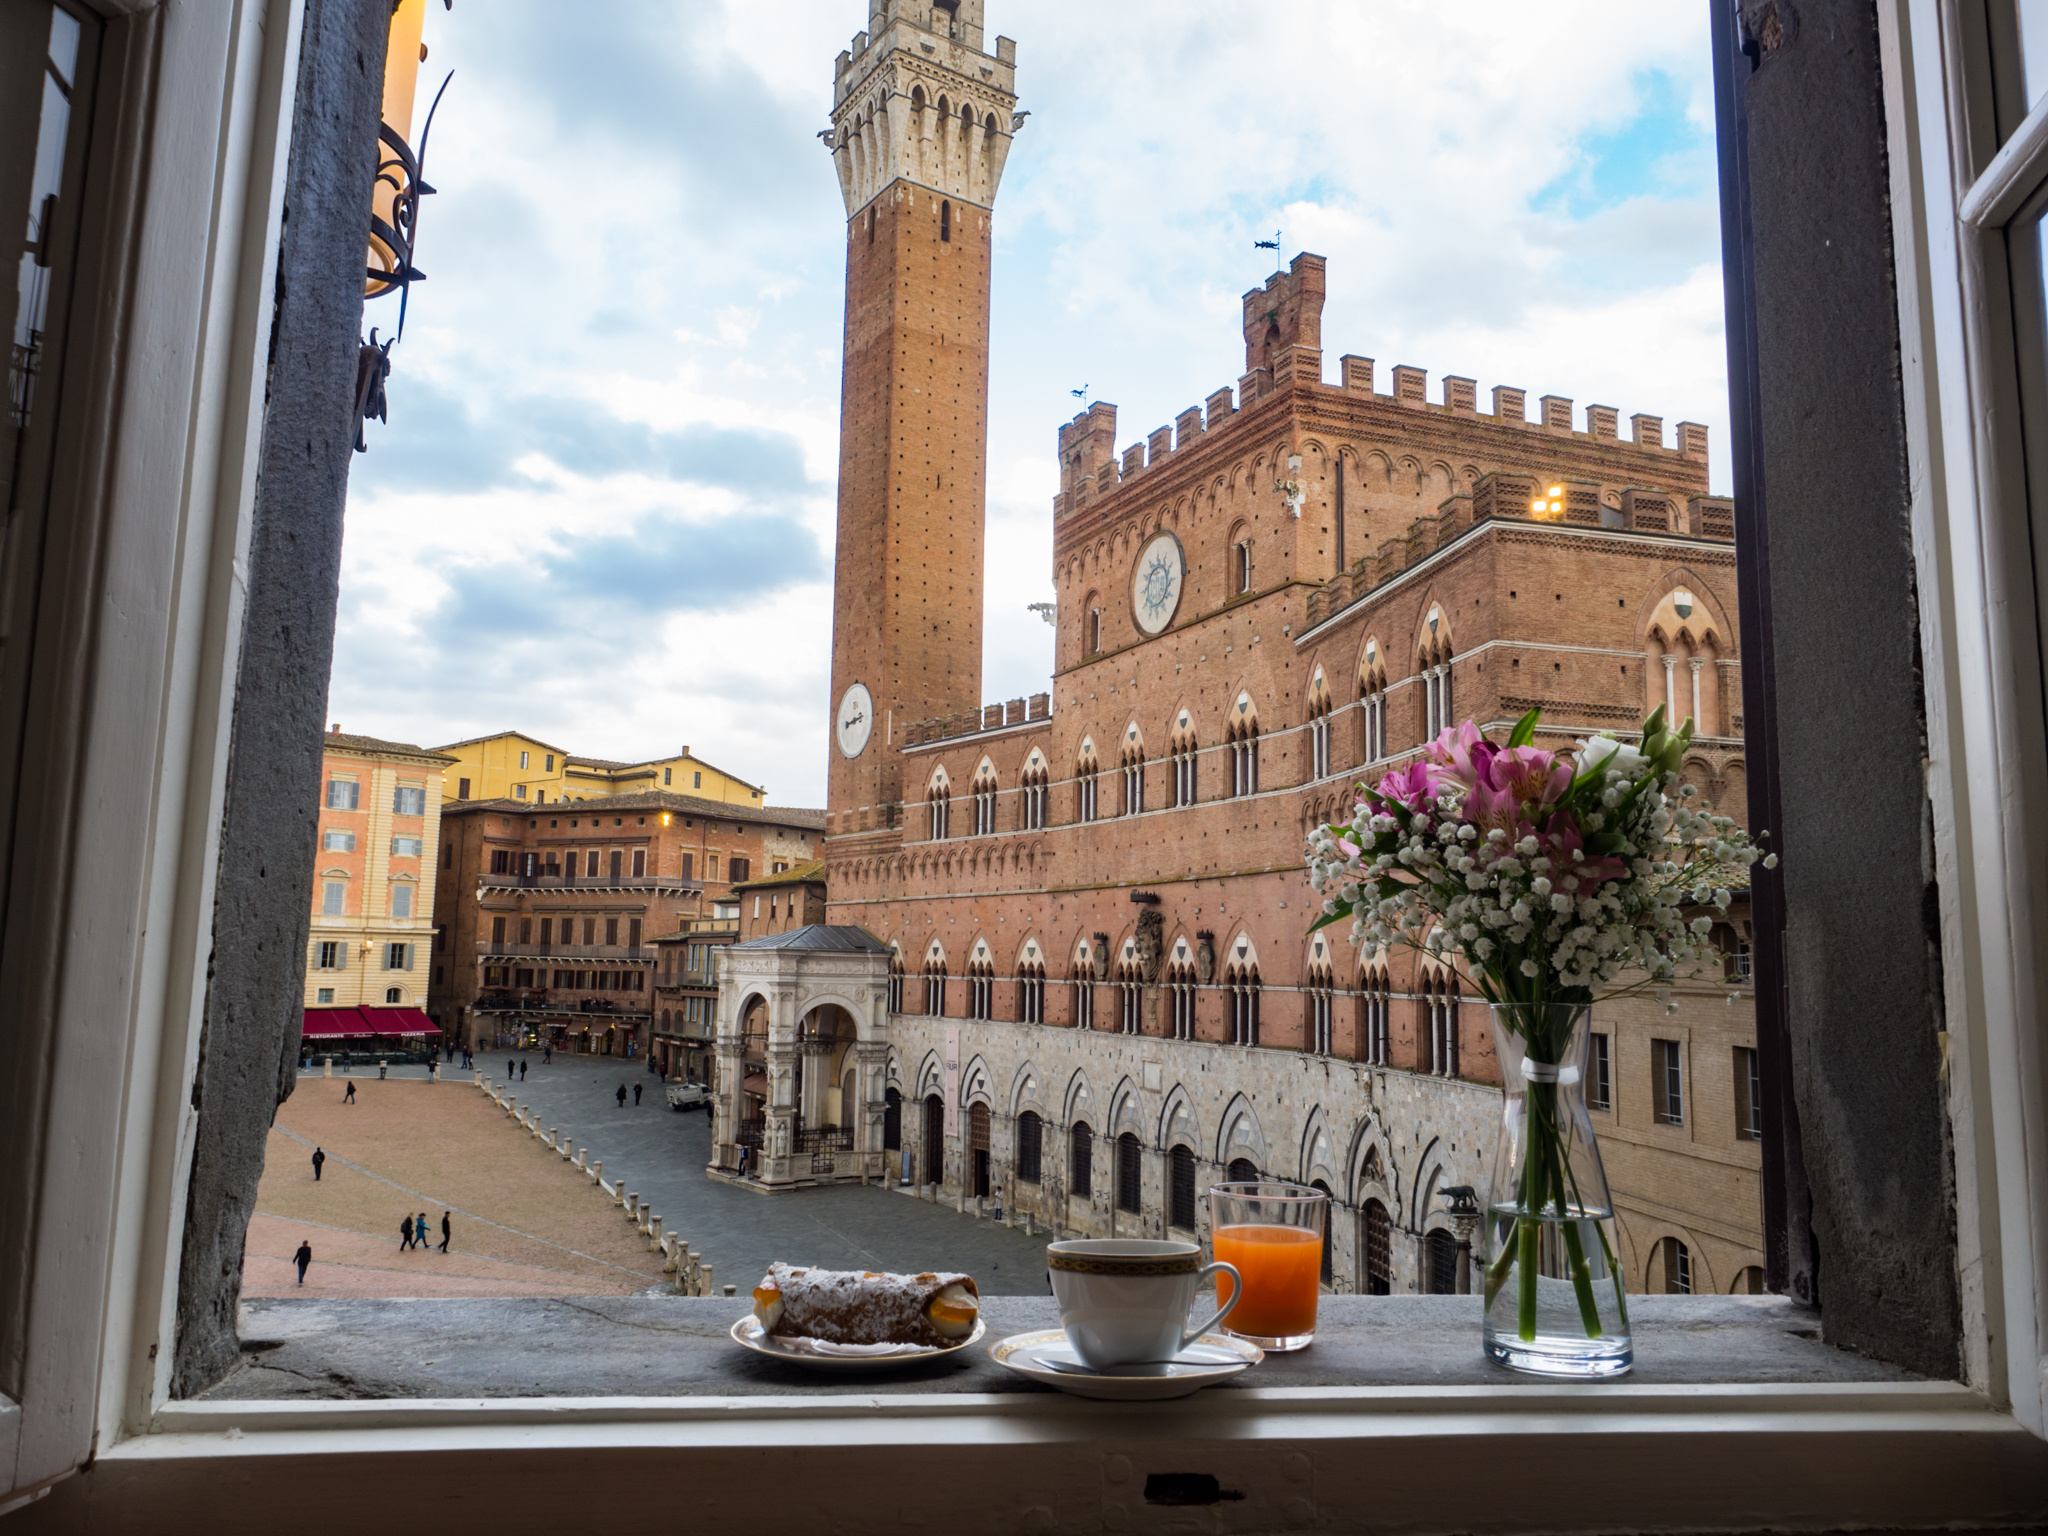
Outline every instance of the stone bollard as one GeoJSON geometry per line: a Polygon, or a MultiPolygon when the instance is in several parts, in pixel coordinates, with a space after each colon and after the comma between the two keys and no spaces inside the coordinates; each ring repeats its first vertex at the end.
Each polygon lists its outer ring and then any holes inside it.
{"type": "Polygon", "coordinates": [[[558,1151],[562,1159],[566,1161],[570,1160],[572,1151],[572,1138],[564,1136],[561,1140],[558,1151]]]}
{"type": "Polygon", "coordinates": [[[588,1160],[588,1154],[587,1149],[577,1153],[574,1162],[578,1171],[587,1175],[589,1171],[588,1160]]]}
{"type": "Polygon", "coordinates": [[[676,1263],[675,1248],[676,1239],[672,1233],[665,1234],[662,1243],[663,1263],[662,1272],[666,1274],[675,1272],[676,1263]]]}
{"type": "Polygon", "coordinates": [[[637,1193],[631,1192],[622,1192],[621,1204],[626,1218],[629,1222],[637,1222],[639,1197],[637,1193]]]}
{"type": "Polygon", "coordinates": [[[324,1058],[324,1067],[323,1076],[329,1078],[333,1077],[333,1059],[331,1055],[324,1058]]]}
{"type": "Polygon", "coordinates": [[[655,1215],[650,1218],[649,1227],[649,1252],[665,1251],[662,1239],[663,1218],[659,1215],[655,1215]]]}
{"type": "Polygon", "coordinates": [[[1023,1216],[1025,1234],[1029,1237],[1036,1236],[1034,1218],[1032,1212],[1026,1211],[1023,1216]]]}
{"type": "MultiPolygon", "coordinates": [[[[736,1285],[728,1284],[723,1287],[722,1294],[727,1297],[734,1297],[737,1293],[737,1289],[736,1285]]],[[[709,1272],[707,1269],[707,1276],[709,1272]]]]}
{"type": "Polygon", "coordinates": [[[688,1243],[670,1233],[668,1258],[664,1266],[664,1273],[673,1273],[679,1275],[678,1288],[681,1288],[681,1277],[687,1272],[688,1262],[688,1243]]]}
{"type": "Polygon", "coordinates": [[[601,1177],[602,1163],[601,1159],[592,1161],[589,1166],[589,1173],[592,1183],[601,1185],[602,1181],[601,1177]]]}

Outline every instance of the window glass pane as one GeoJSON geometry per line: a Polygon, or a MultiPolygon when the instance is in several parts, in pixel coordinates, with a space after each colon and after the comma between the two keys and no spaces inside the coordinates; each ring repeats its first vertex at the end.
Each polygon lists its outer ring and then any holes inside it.
{"type": "Polygon", "coordinates": [[[2028,110],[2038,104],[2044,95],[2048,95],[2048,0],[2016,0],[2022,66],[2028,110]]]}

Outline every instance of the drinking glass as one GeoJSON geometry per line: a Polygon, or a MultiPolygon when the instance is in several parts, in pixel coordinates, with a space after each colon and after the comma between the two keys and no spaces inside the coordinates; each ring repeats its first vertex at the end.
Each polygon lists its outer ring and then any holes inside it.
{"type": "MultiPolygon", "coordinates": [[[[1305,1348],[1313,1339],[1327,1225],[1328,1197],[1316,1188],[1273,1180],[1217,1184],[1210,1189],[1212,1243],[1215,1261],[1232,1265],[1243,1276],[1243,1294],[1229,1315],[1226,1331],[1274,1352],[1305,1348]]],[[[1218,1273],[1218,1301],[1228,1303],[1234,1291],[1226,1274],[1218,1273]]]]}

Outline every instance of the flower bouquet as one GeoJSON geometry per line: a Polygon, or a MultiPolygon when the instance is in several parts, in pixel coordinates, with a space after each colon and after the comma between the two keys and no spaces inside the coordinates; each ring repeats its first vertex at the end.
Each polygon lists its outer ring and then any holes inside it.
{"type": "Polygon", "coordinates": [[[1633,1363],[1622,1277],[1616,1258],[1612,1208],[1580,1082],[1593,1001],[1656,990],[1718,958],[1708,941],[1714,919],[1687,910],[1724,909],[1762,851],[1731,819],[1694,809],[1678,771],[1693,725],[1669,730],[1661,707],[1643,723],[1640,748],[1600,734],[1567,753],[1532,746],[1540,711],[1519,720],[1505,746],[1495,746],[1470,721],[1435,738],[1419,759],[1360,793],[1350,825],[1322,827],[1310,837],[1307,872],[1324,905],[1318,928],[1352,916],[1354,942],[1380,950],[1400,944],[1463,969],[1491,1006],[1508,1099],[1483,1228],[1486,1341],[1490,1356],[1503,1363],[1548,1374],[1617,1375],[1633,1363]]]}

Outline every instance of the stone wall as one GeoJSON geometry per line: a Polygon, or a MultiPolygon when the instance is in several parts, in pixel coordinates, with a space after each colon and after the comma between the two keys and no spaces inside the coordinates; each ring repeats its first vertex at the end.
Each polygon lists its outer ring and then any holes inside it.
{"type": "Polygon", "coordinates": [[[1449,1225],[1434,1194],[1446,1186],[1487,1184],[1501,1106],[1499,1088],[1298,1053],[1168,1042],[1136,1037],[1004,1023],[890,1015],[888,1082],[903,1098],[902,1140],[920,1177],[925,1163],[923,1100],[947,1092],[947,1033],[957,1031],[959,1131],[947,1137],[941,1200],[973,1206],[965,1187],[968,1110],[977,1102],[989,1106],[991,1171],[1007,1213],[1071,1235],[1208,1238],[1205,1192],[1240,1157],[1273,1177],[1324,1184],[1332,1194],[1333,1281],[1338,1291],[1364,1290],[1362,1215],[1367,1199],[1379,1199],[1392,1221],[1391,1283],[1395,1294],[1424,1290],[1421,1249],[1424,1233],[1449,1225]],[[1187,1145],[1196,1155],[1197,1221],[1194,1229],[1169,1228],[1167,1166],[1176,1145],[1187,1145]],[[1140,1210],[1134,1215],[1116,1209],[1114,1139],[1129,1130],[1142,1146],[1140,1210]],[[1035,1185],[1016,1178],[1017,1122],[1028,1111],[1043,1122],[1041,1177],[1035,1185]],[[1093,1131],[1092,1192],[1074,1195],[1068,1157],[1071,1127],[1082,1121],[1093,1131]]]}

